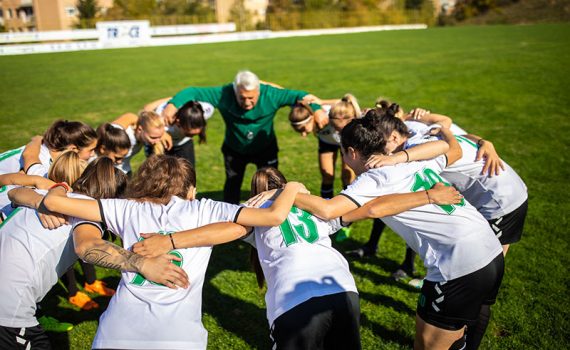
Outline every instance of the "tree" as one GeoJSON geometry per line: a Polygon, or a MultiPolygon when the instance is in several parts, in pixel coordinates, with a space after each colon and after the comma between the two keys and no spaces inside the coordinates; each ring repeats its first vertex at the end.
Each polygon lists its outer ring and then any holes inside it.
{"type": "Polygon", "coordinates": [[[78,13],[79,25],[78,23],[77,27],[82,28],[90,28],[95,27],[95,22],[94,20],[98,14],[100,9],[97,5],[97,0],[78,0],[76,6],[78,13]]]}

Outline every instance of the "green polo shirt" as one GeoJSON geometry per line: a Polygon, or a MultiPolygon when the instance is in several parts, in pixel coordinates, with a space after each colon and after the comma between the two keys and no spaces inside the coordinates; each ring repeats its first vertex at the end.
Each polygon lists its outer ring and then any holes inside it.
{"type": "MultiPolygon", "coordinates": [[[[235,152],[245,155],[260,153],[265,147],[276,142],[273,120],[277,111],[282,107],[294,104],[309,93],[297,90],[280,89],[264,84],[260,84],[260,95],[257,103],[254,108],[248,111],[239,106],[231,83],[223,86],[202,88],[194,87],[186,88],[175,95],[169,102],[179,108],[189,101],[201,101],[210,103],[220,111],[226,125],[224,144],[235,152]]],[[[313,110],[321,109],[321,105],[311,104],[313,110]]]]}

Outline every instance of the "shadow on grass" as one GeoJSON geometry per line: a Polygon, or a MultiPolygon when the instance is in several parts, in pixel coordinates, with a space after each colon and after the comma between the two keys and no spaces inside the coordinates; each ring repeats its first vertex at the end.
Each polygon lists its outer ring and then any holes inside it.
{"type": "Polygon", "coordinates": [[[399,332],[395,330],[391,330],[373,321],[369,320],[365,314],[361,314],[361,326],[370,329],[376,335],[388,342],[392,342],[396,343],[400,345],[404,348],[411,349],[413,346],[413,339],[406,334],[399,332]]]}
{"type": "MultiPolygon", "coordinates": [[[[109,297],[93,296],[93,300],[99,304],[99,308],[86,311],[70,305],[67,301],[68,293],[61,283],[57,283],[40,303],[41,311],[38,312],[38,316],[43,315],[55,318],[59,321],[73,324],[74,326],[86,321],[98,321],[100,316],[108,306],[110,299],[109,297]],[[64,305],[60,305],[63,301],[64,305]]],[[[54,349],[70,349],[69,336],[68,332],[59,333],[51,332],[46,332],[54,349]]],[[[101,279],[111,288],[115,289],[121,277],[113,276],[109,276],[101,279]]],[[[78,284],[82,286],[84,281],[82,274],[77,273],[78,284]]]]}
{"type": "Polygon", "coordinates": [[[220,273],[227,270],[238,271],[251,271],[249,263],[249,245],[239,242],[235,242],[227,244],[216,246],[213,251],[206,275],[206,280],[203,290],[203,310],[214,318],[223,329],[234,334],[246,342],[251,348],[264,349],[270,348],[269,333],[265,309],[253,304],[221,292],[211,281],[220,273]],[[248,320],[242,322],[236,320],[248,320]]]}

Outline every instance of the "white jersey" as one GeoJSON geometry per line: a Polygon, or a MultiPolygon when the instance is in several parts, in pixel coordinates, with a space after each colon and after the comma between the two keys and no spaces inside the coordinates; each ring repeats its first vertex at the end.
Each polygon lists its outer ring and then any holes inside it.
{"type": "MultiPolygon", "coordinates": [[[[486,220],[465,200],[461,205],[440,206],[431,204],[415,208],[396,215],[381,219],[404,239],[410,247],[420,255],[427,270],[426,280],[440,282],[458,278],[480,269],[485,266],[502,252],[502,248],[486,220]]],[[[386,194],[414,192],[431,188],[436,182],[447,182],[438,175],[445,166],[445,157],[441,156],[430,161],[413,162],[372,169],[362,174],[341,193],[354,201],[357,205],[362,205],[375,198],[386,194]]]]}
{"type": "MultiPolygon", "coordinates": [[[[476,161],[478,145],[464,136],[455,135],[462,150],[462,157],[442,172],[443,177],[456,187],[462,194],[487,220],[495,219],[510,213],[522,205],[528,198],[526,185],[514,170],[503,160],[505,168],[499,175],[489,177],[488,173],[482,174],[485,163],[484,159],[476,161]]],[[[415,143],[422,143],[427,140],[414,135],[426,134],[429,127],[424,124],[423,128],[416,122],[412,125],[415,133],[406,143],[406,147],[411,147],[415,143]]]]}
{"type": "MultiPolygon", "coordinates": [[[[420,121],[414,120],[408,120],[403,123],[409,128],[410,134],[408,138],[408,142],[413,143],[417,140],[427,137],[432,129],[442,127],[438,124],[428,125],[420,121]]],[[[453,135],[464,135],[468,134],[467,132],[455,124],[451,123],[450,130],[453,135]]]]}
{"type": "Polygon", "coordinates": [[[134,128],[131,126],[129,126],[125,129],[121,126],[117,124],[110,124],[117,128],[124,129],[129,138],[130,144],[130,148],[128,152],[123,159],[122,164],[116,164],[115,167],[121,170],[125,173],[129,173],[131,170],[131,166],[130,162],[132,157],[138,153],[143,147],[143,143],[137,141],[134,128]]]}
{"type": "MultiPolygon", "coordinates": [[[[165,130],[172,136],[173,146],[180,146],[191,140],[191,137],[187,137],[179,127],[175,125],[166,125],[165,130]]],[[[204,112],[204,119],[207,120],[213,115],[215,109],[213,105],[207,102],[198,101],[202,108],[204,112]]],[[[167,107],[168,102],[164,102],[158,106],[155,110],[157,114],[161,115],[162,111],[167,107]]]]}
{"type": "MultiPolygon", "coordinates": [[[[172,289],[146,281],[143,276],[132,272],[122,272],[122,277],[116,292],[107,309],[101,317],[92,348],[137,349],[205,349],[207,344],[207,332],[201,322],[202,290],[206,269],[213,247],[199,247],[188,249],[178,249],[169,253],[182,258],[181,267],[188,273],[190,285],[188,289],[172,289]]],[[[228,222],[234,221],[240,206],[205,199],[188,201],[174,196],[167,205],[116,199],[101,200],[104,221],[110,230],[122,238],[124,248],[127,249],[140,240],[140,232],[157,232],[166,233],[190,229],[216,222],[228,222]]]]}
{"type": "MultiPolygon", "coordinates": [[[[70,225],[65,225],[53,230],[43,228],[35,210],[19,206],[0,227],[0,282],[0,325],[6,327],[20,328],[37,326],[38,322],[35,316],[36,304],[41,301],[58,280],[73,264],[77,259],[74,249],[70,225]]],[[[69,194],[75,198],[89,198],[76,194],[69,194]]],[[[41,195],[46,192],[37,190],[41,195]]]]}
{"type": "MultiPolygon", "coordinates": [[[[341,142],[340,132],[339,132],[329,123],[324,128],[317,132],[317,136],[319,140],[325,143],[337,146],[340,146],[341,142]]],[[[328,115],[332,106],[330,105],[321,106],[328,115]]]]}
{"type": "MultiPolygon", "coordinates": [[[[293,206],[285,222],[278,227],[256,227],[253,235],[248,236],[247,241],[257,248],[260,262],[267,282],[267,291],[265,295],[267,310],[267,317],[270,327],[279,316],[296,306],[311,298],[343,292],[358,292],[354,280],[350,272],[348,263],[338,251],[332,247],[329,236],[341,228],[340,219],[324,221],[293,206]]],[[[267,202],[263,205],[268,205],[272,202],[267,202]]]]}
{"type": "MultiPolygon", "coordinates": [[[[0,154],[0,174],[17,173],[24,167],[24,164],[22,156],[25,146],[20,147],[20,148],[4,152],[5,153],[0,154]]],[[[34,175],[46,177],[52,162],[49,150],[43,143],[41,146],[39,155],[40,163],[33,164],[28,168],[27,173],[29,175],[34,175]]],[[[0,219],[3,219],[9,215],[13,209],[7,194],[12,187],[6,186],[0,186],[0,219]]]]}

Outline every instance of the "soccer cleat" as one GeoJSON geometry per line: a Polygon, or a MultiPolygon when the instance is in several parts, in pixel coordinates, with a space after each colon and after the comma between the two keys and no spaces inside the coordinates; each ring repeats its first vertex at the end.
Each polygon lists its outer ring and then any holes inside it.
{"type": "Polygon", "coordinates": [[[335,238],[336,242],[341,242],[349,238],[351,229],[350,227],[344,227],[337,231],[336,236],[335,238]]]}
{"type": "Polygon", "coordinates": [[[408,280],[408,285],[409,285],[417,289],[421,289],[423,286],[424,279],[422,278],[414,278],[409,281],[408,280]]]}
{"type": "Polygon", "coordinates": [[[45,316],[41,316],[38,320],[39,324],[45,331],[50,332],[64,333],[69,331],[74,328],[73,324],[65,322],[61,322],[56,319],[52,317],[45,316]]]}
{"type": "Polygon", "coordinates": [[[95,282],[91,284],[85,283],[84,286],[84,290],[89,293],[94,293],[98,294],[102,296],[112,296],[115,294],[115,290],[108,288],[104,282],[99,280],[95,280],[95,282]]]}
{"type": "Polygon", "coordinates": [[[82,292],[78,291],[75,296],[69,297],[69,299],[68,299],[70,303],[77,306],[83,310],[89,310],[100,307],[99,306],[95,301],[94,301],[86,294],[82,292]]]}
{"type": "Polygon", "coordinates": [[[404,281],[406,282],[410,280],[412,278],[403,270],[401,269],[397,269],[392,275],[393,278],[397,281],[404,281]]]}

